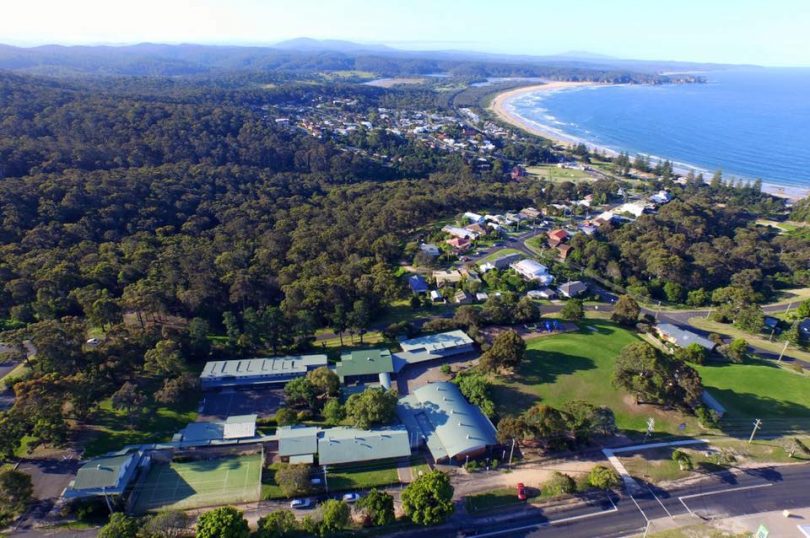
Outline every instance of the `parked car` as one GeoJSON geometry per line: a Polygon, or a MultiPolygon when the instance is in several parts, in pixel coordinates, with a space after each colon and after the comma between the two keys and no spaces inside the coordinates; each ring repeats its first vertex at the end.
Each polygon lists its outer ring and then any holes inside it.
{"type": "Polygon", "coordinates": [[[311,508],[313,505],[313,501],[307,497],[303,499],[295,499],[290,502],[290,508],[293,509],[299,510],[311,508]]]}
{"type": "Polygon", "coordinates": [[[360,494],[355,492],[350,492],[352,493],[347,493],[342,496],[342,500],[347,503],[354,503],[360,500],[361,496],[360,494]]]}
{"type": "Polygon", "coordinates": [[[527,497],[524,484],[522,483],[518,483],[517,486],[517,496],[519,500],[523,501],[527,500],[527,497]]]}

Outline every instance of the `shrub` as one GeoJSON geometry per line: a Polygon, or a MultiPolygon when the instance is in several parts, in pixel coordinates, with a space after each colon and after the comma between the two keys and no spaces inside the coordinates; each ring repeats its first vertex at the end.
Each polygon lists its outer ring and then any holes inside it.
{"type": "Polygon", "coordinates": [[[621,485],[621,478],[614,470],[602,465],[598,465],[590,470],[587,478],[587,482],[590,487],[600,489],[606,490],[618,487],[621,485]]]}
{"type": "Polygon", "coordinates": [[[452,371],[451,365],[447,364],[443,364],[440,368],[441,373],[445,375],[450,375],[452,371]]]}
{"type": "Polygon", "coordinates": [[[699,421],[704,427],[711,428],[716,428],[718,425],[720,419],[719,415],[715,410],[711,409],[704,405],[701,405],[695,409],[695,414],[699,421]]]}
{"type": "Polygon", "coordinates": [[[792,362],[787,364],[788,368],[789,368],[795,372],[800,374],[804,374],[806,372],[805,371],[800,363],[796,362],[792,362]]]}
{"type": "Polygon", "coordinates": [[[557,496],[569,494],[576,492],[577,486],[575,480],[570,476],[566,474],[558,472],[554,472],[551,479],[550,479],[542,486],[542,490],[549,496],[557,496]]]}

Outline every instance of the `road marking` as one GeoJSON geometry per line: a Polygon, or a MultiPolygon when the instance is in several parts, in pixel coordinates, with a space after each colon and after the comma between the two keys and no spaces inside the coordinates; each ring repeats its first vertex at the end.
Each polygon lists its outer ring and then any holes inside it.
{"type": "Polygon", "coordinates": [[[646,485],[647,489],[648,489],[655,499],[668,515],[671,519],[675,519],[672,515],[662,502],[657,496],[652,489],[647,483],[646,485]]]}
{"type": "Polygon", "coordinates": [[[618,509],[611,499],[611,502],[614,508],[599,511],[599,512],[585,514],[552,520],[546,522],[518,527],[501,530],[481,534],[477,534],[472,538],[482,538],[490,536],[495,536],[503,534],[532,529],[537,529],[550,527],[554,525],[574,521],[600,516],[618,511],[618,509]]]}
{"type": "Polygon", "coordinates": [[[768,483],[734,488],[728,488],[721,490],[703,493],[687,495],[678,497],[679,500],[690,514],[694,515],[694,513],[687,505],[684,499],[688,499],[719,494],[763,488],[773,486],[775,483],[768,483]]]}
{"type": "Polygon", "coordinates": [[[649,519],[641,508],[640,506],[632,495],[630,495],[630,497],[633,502],[644,518],[647,523],[649,523],[649,519]]]}

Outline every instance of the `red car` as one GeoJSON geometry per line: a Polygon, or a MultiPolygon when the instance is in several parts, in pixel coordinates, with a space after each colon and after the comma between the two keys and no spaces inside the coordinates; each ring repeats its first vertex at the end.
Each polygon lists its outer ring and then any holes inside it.
{"type": "Polygon", "coordinates": [[[517,496],[519,500],[524,501],[528,498],[525,491],[525,487],[523,483],[518,483],[517,486],[517,496]]]}

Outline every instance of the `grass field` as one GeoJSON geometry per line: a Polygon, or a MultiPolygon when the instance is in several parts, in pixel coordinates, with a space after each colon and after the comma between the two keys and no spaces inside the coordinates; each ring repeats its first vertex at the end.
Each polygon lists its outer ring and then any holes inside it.
{"type": "MultiPolygon", "coordinates": [[[[526,503],[517,498],[517,492],[515,488],[501,488],[475,495],[470,495],[465,497],[465,507],[467,512],[473,514],[484,512],[489,512],[495,510],[526,503]]],[[[527,494],[530,499],[537,496],[536,490],[531,489],[527,489],[527,494]]]]}
{"type": "Polygon", "coordinates": [[[489,254],[480,261],[483,262],[490,262],[502,257],[514,254],[522,254],[522,252],[515,249],[509,248],[501,248],[496,250],[489,254]]]}
{"type": "Polygon", "coordinates": [[[527,359],[512,378],[496,380],[493,389],[493,397],[500,415],[518,413],[539,401],[558,407],[571,400],[585,400],[597,405],[606,405],[614,411],[618,427],[630,433],[644,431],[647,418],[651,416],[656,419],[656,432],[696,434],[700,431],[695,420],[675,412],[666,412],[655,406],[636,406],[632,398],[612,386],[612,379],[616,356],[623,347],[639,340],[636,335],[608,321],[598,320],[589,320],[582,323],[581,331],[536,339],[528,342],[527,359]],[[686,423],[686,430],[677,429],[680,423],[686,423]]]}
{"type": "Polygon", "coordinates": [[[396,468],[396,463],[382,466],[366,467],[352,469],[348,468],[342,469],[336,469],[328,473],[329,490],[340,491],[362,489],[385,486],[393,484],[399,484],[399,480],[396,468]]]}
{"type": "Polygon", "coordinates": [[[583,181],[591,181],[594,179],[584,171],[575,169],[559,168],[555,165],[542,165],[538,166],[531,166],[527,168],[527,173],[548,179],[550,181],[570,181],[574,182],[583,181]]]}
{"type": "MultiPolygon", "coordinates": [[[[693,317],[689,319],[689,324],[703,330],[729,336],[735,338],[742,338],[751,344],[778,355],[784,347],[784,343],[779,341],[770,342],[764,335],[753,335],[745,332],[737,328],[730,324],[716,322],[700,317],[693,317]]],[[[790,345],[785,352],[785,355],[791,357],[807,361],[810,361],[810,352],[799,350],[790,345]]]]}
{"type": "Polygon", "coordinates": [[[159,509],[186,509],[232,503],[252,502],[259,500],[260,490],[261,454],[246,456],[239,456],[198,461],[153,464],[145,479],[136,486],[137,496],[133,511],[140,514],[159,509]]]}

